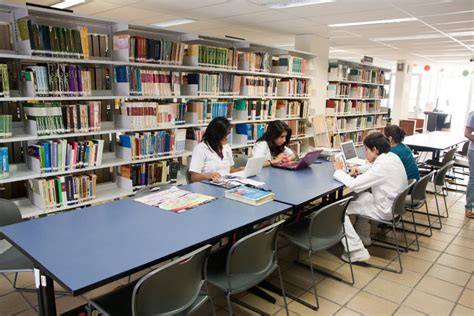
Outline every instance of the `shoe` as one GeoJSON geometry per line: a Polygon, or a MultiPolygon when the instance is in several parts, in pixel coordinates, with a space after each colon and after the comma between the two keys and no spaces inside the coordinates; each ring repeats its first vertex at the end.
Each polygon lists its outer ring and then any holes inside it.
{"type": "Polygon", "coordinates": [[[359,236],[364,246],[367,247],[371,246],[372,242],[371,244],[371,238],[369,237],[365,237],[359,236]]]}
{"type": "MultiPolygon", "coordinates": [[[[350,260],[352,263],[357,262],[363,261],[367,261],[370,259],[370,255],[368,251],[364,248],[358,250],[350,252],[350,260]]],[[[341,259],[346,262],[349,263],[349,257],[347,252],[345,252],[341,255],[341,259]]]]}
{"type": "Polygon", "coordinates": [[[466,209],[465,212],[465,217],[471,219],[473,219],[474,217],[474,212],[471,210],[466,209]]]}

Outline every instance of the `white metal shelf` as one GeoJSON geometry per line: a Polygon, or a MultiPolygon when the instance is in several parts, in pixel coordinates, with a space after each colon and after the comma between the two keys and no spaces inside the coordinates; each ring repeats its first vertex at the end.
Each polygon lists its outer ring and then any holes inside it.
{"type": "Polygon", "coordinates": [[[334,117],[339,118],[348,117],[361,116],[365,116],[384,115],[389,113],[387,112],[374,112],[370,113],[368,112],[366,113],[352,113],[334,114],[326,114],[327,117],[334,117]]]}
{"type": "Polygon", "coordinates": [[[351,100],[368,101],[379,101],[384,100],[389,98],[354,98],[346,96],[337,96],[335,97],[328,97],[325,99],[330,100],[351,100]]]}
{"type": "Polygon", "coordinates": [[[332,133],[342,134],[354,132],[367,131],[365,130],[380,129],[386,127],[384,126],[373,126],[371,127],[361,128],[349,130],[332,131],[334,132],[332,133]]]}
{"type": "Polygon", "coordinates": [[[339,79],[335,79],[337,80],[328,80],[328,82],[340,83],[355,84],[366,85],[379,86],[383,86],[387,85],[385,83],[381,84],[379,83],[375,83],[359,81],[354,81],[339,79]]]}

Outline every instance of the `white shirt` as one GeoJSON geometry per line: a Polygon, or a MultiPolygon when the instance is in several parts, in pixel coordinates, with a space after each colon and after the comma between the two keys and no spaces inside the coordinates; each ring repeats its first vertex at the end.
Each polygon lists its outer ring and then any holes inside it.
{"type": "Polygon", "coordinates": [[[202,174],[214,172],[218,172],[222,175],[226,175],[230,173],[230,167],[234,165],[231,147],[227,144],[224,145],[222,150],[223,158],[222,160],[218,154],[203,141],[198,144],[193,150],[189,171],[202,174]]]}
{"type": "MultiPolygon", "coordinates": [[[[265,141],[258,141],[254,146],[252,152],[252,157],[265,157],[266,160],[272,160],[273,158],[269,147],[267,142],[265,141]]],[[[293,155],[293,151],[287,147],[285,146],[283,153],[289,156],[293,155]]]]}
{"type": "Polygon", "coordinates": [[[363,173],[355,178],[352,177],[342,170],[337,170],[334,174],[334,178],[342,183],[347,187],[358,193],[371,188],[375,210],[380,213],[376,216],[386,219],[391,219],[391,208],[395,198],[408,184],[407,178],[404,166],[400,159],[396,154],[390,152],[388,153],[379,155],[370,167],[363,173]]]}

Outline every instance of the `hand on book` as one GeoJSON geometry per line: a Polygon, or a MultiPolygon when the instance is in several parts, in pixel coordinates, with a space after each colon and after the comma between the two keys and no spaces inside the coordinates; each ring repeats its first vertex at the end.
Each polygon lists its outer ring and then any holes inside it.
{"type": "Polygon", "coordinates": [[[337,157],[333,165],[336,171],[337,170],[342,170],[344,167],[344,163],[342,159],[338,158],[337,157]]]}
{"type": "Polygon", "coordinates": [[[221,181],[221,177],[220,173],[216,172],[214,172],[209,174],[209,180],[216,182],[217,182],[221,181]]]}
{"type": "Polygon", "coordinates": [[[360,173],[359,168],[355,166],[353,167],[351,167],[349,175],[353,177],[355,177],[359,175],[360,173]]]}

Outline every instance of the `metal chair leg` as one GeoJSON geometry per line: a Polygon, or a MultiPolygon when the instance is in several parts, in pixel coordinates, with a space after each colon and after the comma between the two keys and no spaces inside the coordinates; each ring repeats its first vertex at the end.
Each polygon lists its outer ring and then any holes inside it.
{"type": "Polygon", "coordinates": [[[316,303],[316,307],[312,309],[317,310],[319,309],[319,301],[317,293],[315,275],[314,277],[314,273],[312,261],[312,254],[311,250],[309,251],[308,252],[309,258],[309,262],[311,273],[312,281],[314,292],[316,303]]]}
{"type": "MultiPolygon", "coordinates": [[[[414,232],[416,241],[416,245],[417,247],[415,251],[419,252],[419,243],[418,234],[416,226],[416,224],[414,224],[414,232]]],[[[415,219],[413,211],[412,213],[412,218],[414,223],[415,223],[415,219]]],[[[403,227],[405,234],[405,240],[406,238],[406,234],[405,227],[403,227]]]]}
{"type": "Polygon", "coordinates": [[[287,303],[286,294],[284,288],[283,280],[281,272],[279,265],[277,265],[278,275],[279,275],[280,285],[282,293],[282,296],[284,301],[286,313],[287,316],[289,316],[288,304],[287,303]]]}
{"type": "Polygon", "coordinates": [[[231,299],[230,297],[230,293],[227,293],[226,296],[229,311],[229,315],[232,316],[233,316],[232,305],[231,299]]]}
{"type": "MultiPolygon", "coordinates": [[[[353,269],[352,262],[350,255],[350,254],[349,250],[347,254],[348,256],[349,263],[351,275],[351,285],[354,285],[355,281],[353,269]]],[[[347,236],[345,234],[345,229],[344,231],[344,237],[346,245],[346,249],[349,249],[347,236]]]]}
{"type": "MultiPolygon", "coordinates": [[[[398,239],[396,238],[394,238],[395,240],[397,255],[399,263],[399,267],[400,267],[399,271],[396,272],[401,273],[403,272],[403,271],[401,258],[400,251],[398,243],[398,239]]],[[[395,221],[393,221],[392,228],[395,237],[396,231],[396,226],[395,221]]]]}
{"type": "MultiPolygon", "coordinates": [[[[446,216],[447,219],[449,217],[449,213],[447,204],[446,197],[447,194],[446,195],[444,194],[445,190],[444,186],[442,189],[444,202],[445,206],[446,216]]],[[[447,192],[447,190],[445,191],[447,192]]]]}

